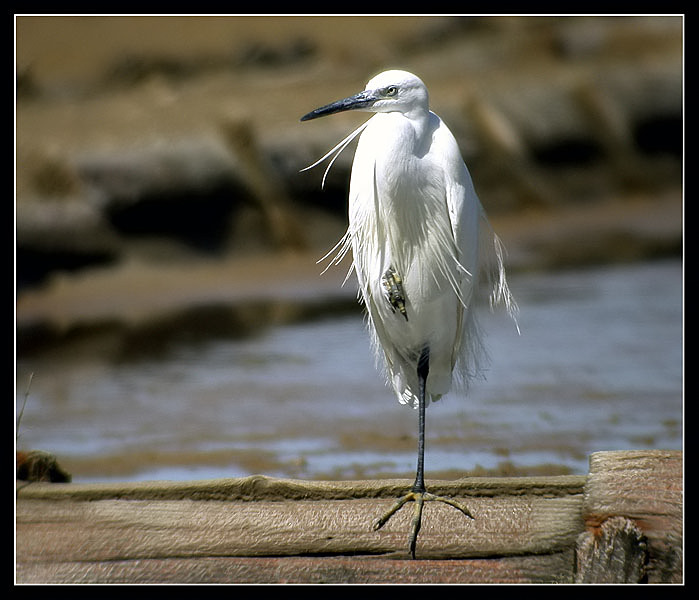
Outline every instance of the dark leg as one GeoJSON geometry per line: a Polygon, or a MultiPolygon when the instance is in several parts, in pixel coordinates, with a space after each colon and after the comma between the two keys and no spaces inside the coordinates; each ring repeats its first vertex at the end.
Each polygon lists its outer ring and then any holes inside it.
{"type": "Polygon", "coordinates": [[[421,524],[424,501],[440,501],[455,507],[469,517],[473,518],[469,511],[463,506],[454,500],[427,493],[424,481],[425,414],[426,402],[426,382],[429,371],[429,349],[427,346],[421,353],[418,361],[417,370],[419,386],[418,395],[418,452],[416,478],[410,493],[397,501],[395,505],[374,524],[374,529],[378,530],[405,504],[409,501],[416,502],[412,522],[410,543],[409,548],[411,556],[415,560],[416,543],[421,524]]]}
{"type": "Polygon", "coordinates": [[[417,537],[420,529],[426,489],[424,482],[424,464],[425,430],[426,388],[426,383],[429,372],[429,348],[425,347],[422,351],[418,361],[417,370],[419,387],[418,392],[418,451],[416,477],[412,490],[415,495],[415,509],[412,522],[412,529],[409,547],[411,557],[415,559],[417,537]]]}
{"type": "Polygon", "coordinates": [[[425,419],[426,397],[426,382],[429,371],[429,347],[423,349],[418,362],[417,370],[419,386],[418,395],[418,454],[416,476],[412,491],[418,493],[423,493],[426,491],[424,483],[424,458],[425,436],[425,419]]]}

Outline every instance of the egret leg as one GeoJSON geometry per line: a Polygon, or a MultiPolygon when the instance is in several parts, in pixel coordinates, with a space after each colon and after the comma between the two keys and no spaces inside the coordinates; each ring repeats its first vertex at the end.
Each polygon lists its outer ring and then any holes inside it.
{"type": "Polygon", "coordinates": [[[427,492],[424,481],[425,414],[426,402],[426,382],[429,371],[429,348],[425,348],[421,353],[417,368],[419,385],[418,396],[418,453],[416,478],[410,492],[398,500],[385,514],[375,521],[373,530],[378,530],[397,512],[409,501],[415,501],[415,506],[411,526],[411,533],[409,547],[410,555],[415,559],[417,538],[421,527],[423,509],[425,501],[437,501],[445,503],[457,509],[470,518],[474,518],[465,506],[450,498],[435,495],[427,492]]]}

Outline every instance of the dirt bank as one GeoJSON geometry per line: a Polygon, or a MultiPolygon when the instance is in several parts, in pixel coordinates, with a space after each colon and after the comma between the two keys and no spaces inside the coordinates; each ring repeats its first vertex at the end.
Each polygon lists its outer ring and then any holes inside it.
{"type": "Polygon", "coordinates": [[[509,249],[511,268],[529,269],[679,255],[682,247],[682,19],[677,17],[609,18],[448,18],[444,17],[332,18],[18,17],[16,21],[17,78],[16,133],[17,314],[19,332],[68,331],[91,324],[141,322],[206,306],[240,302],[242,298],[283,297],[302,285],[322,296],[338,278],[317,278],[315,262],[343,231],[351,151],[342,156],[321,191],[322,170],[298,173],[363,119],[356,113],[302,125],[297,118],[314,107],[357,91],[372,74],[388,67],[405,67],[421,75],[430,88],[432,104],[455,132],[486,208],[509,249]]]}

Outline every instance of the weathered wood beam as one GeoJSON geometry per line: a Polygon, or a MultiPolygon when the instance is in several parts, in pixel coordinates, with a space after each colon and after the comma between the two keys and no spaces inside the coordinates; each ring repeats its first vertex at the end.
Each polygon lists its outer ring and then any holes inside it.
{"type": "Polygon", "coordinates": [[[471,520],[447,506],[428,504],[417,548],[418,561],[406,560],[411,508],[404,509],[380,531],[372,531],[372,521],[409,488],[411,482],[399,480],[342,482],[280,480],[261,476],[192,482],[154,482],[111,484],[18,483],[16,510],[16,582],[237,582],[242,583],[303,582],[367,583],[462,582],[682,581],[681,452],[648,451],[635,453],[604,453],[592,455],[590,476],[502,478],[476,478],[427,482],[433,493],[453,496],[468,506],[475,518],[471,520]]]}
{"type": "Polygon", "coordinates": [[[579,539],[577,581],[594,583],[615,582],[634,582],[681,583],[683,578],[683,461],[682,451],[647,451],[601,452],[591,455],[589,476],[585,488],[583,507],[586,531],[579,539]]]}

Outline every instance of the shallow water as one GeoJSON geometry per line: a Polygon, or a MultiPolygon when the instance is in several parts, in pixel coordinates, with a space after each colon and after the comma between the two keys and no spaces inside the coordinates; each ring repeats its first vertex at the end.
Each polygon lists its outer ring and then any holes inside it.
{"type": "MultiPolygon", "coordinates": [[[[89,360],[18,357],[17,408],[23,403],[29,372],[35,373],[21,423],[18,447],[52,451],[76,481],[217,478],[261,473],[270,476],[308,478],[369,478],[389,475],[411,477],[415,466],[416,411],[398,404],[375,369],[360,310],[353,314],[270,329],[248,338],[173,345],[163,356],[113,363],[96,352],[89,360]]],[[[454,478],[476,470],[534,472],[548,464],[552,472],[586,473],[591,451],[646,448],[681,449],[683,444],[683,327],[681,262],[676,261],[515,276],[510,283],[520,305],[520,336],[504,313],[484,314],[483,321],[492,360],[486,381],[474,383],[467,398],[452,393],[427,410],[427,478],[444,474],[454,478]]]]}

